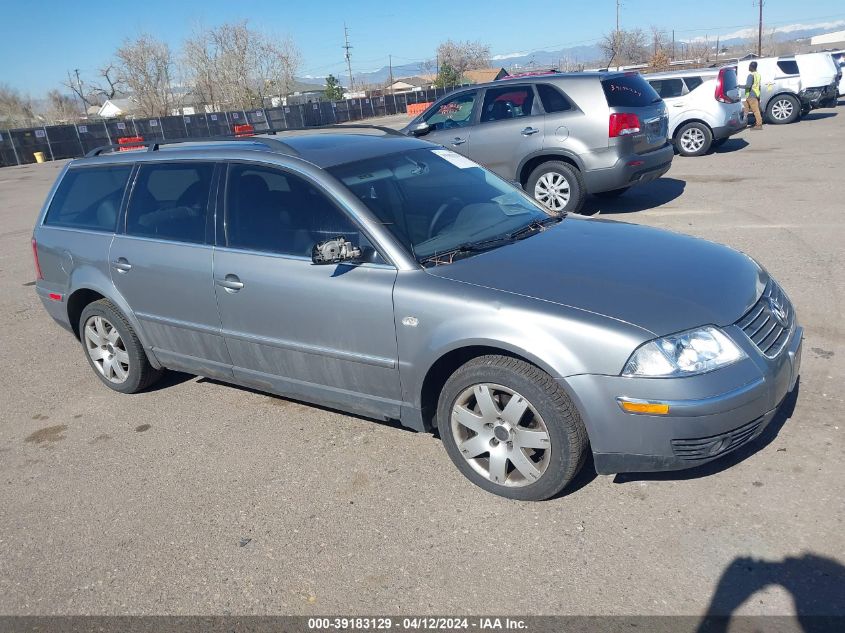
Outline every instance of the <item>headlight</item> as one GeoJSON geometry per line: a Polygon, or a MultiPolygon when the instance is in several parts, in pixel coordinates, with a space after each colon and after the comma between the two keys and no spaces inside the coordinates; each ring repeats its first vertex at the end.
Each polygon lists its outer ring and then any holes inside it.
{"type": "Polygon", "coordinates": [[[654,377],[668,377],[685,376],[703,373],[733,363],[747,356],[729,337],[716,327],[707,326],[657,339],[641,346],[632,354],[623,371],[623,376],[654,377]]]}

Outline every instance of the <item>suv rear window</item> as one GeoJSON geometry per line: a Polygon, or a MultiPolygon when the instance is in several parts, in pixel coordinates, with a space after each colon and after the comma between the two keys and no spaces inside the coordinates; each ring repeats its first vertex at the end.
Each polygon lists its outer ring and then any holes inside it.
{"type": "Polygon", "coordinates": [[[114,232],[122,198],[126,184],[132,169],[132,165],[120,165],[118,166],[88,167],[69,170],[61,182],[54,196],[44,221],[46,225],[114,232]]]}
{"type": "Polygon", "coordinates": [[[609,107],[638,107],[647,106],[662,100],[656,92],[643,77],[638,74],[631,74],[622,76],[604,79],[601,82],[606,98],[609,107]]]}
{"type": "Polygon", "coordinates": [[[127,212],[126,233],[132,235],[184,242],[201,243],[205,242],[207,208],[214,165],[210,163],[191,163],[148,164],[140,167],[127,212]]]}
{"type": "Polygon", "coordinates": [[[799,74],[799,70],[798,66],[797,61],[793,60],[781,60],[777,62],[778,68],[783,72],[788,75],[795,75],[799,74]]]}

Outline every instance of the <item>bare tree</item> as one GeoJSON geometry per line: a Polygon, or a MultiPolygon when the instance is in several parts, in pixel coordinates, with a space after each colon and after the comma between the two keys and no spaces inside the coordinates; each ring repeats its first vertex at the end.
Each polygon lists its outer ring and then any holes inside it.
{"type": "Polygon", "coordinates": [[[48,92],[46,102],[46,114],[49,121],[55,124],[60,123],[64,123],[77,120],[80,115],[80,107],[76,99],[55,89],[48,92]]]}
{"type": "Polygon", "coordinates": [[[262,107],[266,98],[270,96],[285,96],[292,91],[296,75],[301,63],[301,55],[294,41],[286,37],[273,37],[263,32],[250,28],[247,21],[224,24],[212,29],[200,28],[185,42],[182,60],[188,80],[193,87],[198,100],[215,109],[228,107],[244,109],[254,107],[262,107]]]}
{"type": "Polygon", "coordinates": [[[607,33],[600,41],[598,45],[607,60],[607,66],[617,66],[637,64],[646,62],[650,58],[646,35],[641,29],[627,30],[620,30],[607,33]]]}
{"type": "Polygon", "coordinates": [[[99,70],[99,75],[100,79],[105,81],[105,84],[99,83],[92,86],[94,92],[100,95],[105,99],[113,99],[122,88],[120,79],[116,68],[114,62],[110,62],[99,70]]]}
{"type": "Polygon", "coordinates": [[[79,77],[78,70],[73,74],[67,70],[67,80],[62,82],[62,85],[72,91],[81,102],[85,109],[95,104],[97,100],[93,99],[92,90],[88,89],[85,81],[79,77]]]}
{"type": "Polygon", "coordinates": [[[133,41],[126,41],[116,52],[116,64],[120,81],[128,87],[139,106],[140,115],[151,117],[170,115],[176,102],[173,91],[174,63],[169,46],[150,35],[144,34],[133,41]]]}
{"type": "Polygon", "coordinates": [[[37,120],[33,110],[33,106],[31,100],[28,96],[23,96],[15,89],[5,84],[0,84],[0,126],[9,128],[29,126],[35,124],[37,120]]]}
{"type": "Polygon", "coordinates": [[[457,75],[458,79],[462,81],[465,71],[490,67],[490,47],[478,41],[459,41],[447,40],[439,45],[437,49],[437,56],[439,65],[438,74],[445,66],[457,75]]]}

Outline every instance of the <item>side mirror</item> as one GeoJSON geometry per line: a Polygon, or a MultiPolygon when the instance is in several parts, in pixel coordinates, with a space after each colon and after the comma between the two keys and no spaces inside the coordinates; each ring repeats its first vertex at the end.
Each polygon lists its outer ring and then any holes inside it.
{"type": "Polygon", "coordinates": [[[312,250],[312,263],[318,265],[335,264],[349,261],[353,261],[361,257],[361,250],[343,237],[339,236],[335,238],[315,244],[312,250]]]}
{"type": "Polygon", "coordinates": [[[416,137],[423,136],[427,134],[431,131],[431,126],[427,123],[423,121],[414,126],[410,131],[412,135],[416,137]]]}

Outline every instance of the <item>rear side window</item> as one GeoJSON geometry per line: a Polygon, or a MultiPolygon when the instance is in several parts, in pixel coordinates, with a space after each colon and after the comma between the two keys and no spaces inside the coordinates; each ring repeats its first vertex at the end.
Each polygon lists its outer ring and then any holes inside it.
{"type": "Polygon", "coordinates": [[[531,115],[534,98],[534,93],[531,86],[508,86],[501,88],[491,88],[486,90],[480,119],[481,123],[519,118],[531,115]]]}
{"type": "Polygon", "coordinates": [[[601,82],[609,107],[638,107],[647,106],[662,100],[656,92],[643,77],[637,74],[633,74],[601,80],[601,82]]]}
{"type": "Polygon", "coordinates": [[[778,68],[784,73],[788,75],[795,75],[799,74],[799,70],[798,66],[797,61],[793,60],[781,60],[777,62],[778,68]]]}
{"type": "Polygon", "coordinates": [[[550,113],[566,111],[570,110],[572,107],[569,101],[561,92],[551,85],[545,84],[537,84],[537,90],[545,112],[550,113]]]}
{"type": "Polygon", "coordinates": [[[88,167],[69,170],[58,187],[44,221],[46,225],[114,232],[124,190],[132,169],[132,165],[120,165],[118,166],[88,167]]]}
{"type": "Polygon", "coordinates": [[[126,232],[130,235],[183,242],[205,243],[206,220],[212,176],[214,167],[212,163],[186,163],[161,164],[147,163],[140,167],[127,212],[126,232]]]}
{"type": "Polygon", "coordinates": [[[685,77],[684,80],[687,87],[688,91],[692,92],[694,90],[703,83],[703,79],[699,76],[691,76],[689,77],[685,77]]]}
{"type": "Polygon", "coordinates": [[[667,98],[680,97],[683,93],[684,84],[681,78],[673,78],[671,79],[661,79],[651,80],[649,83],[658,95],[663,99],[667,98]]]}

